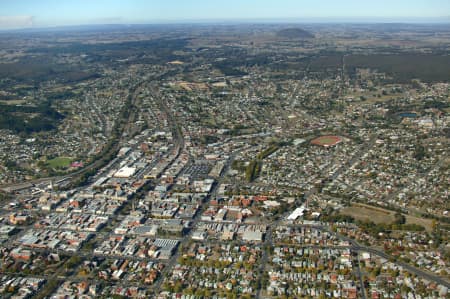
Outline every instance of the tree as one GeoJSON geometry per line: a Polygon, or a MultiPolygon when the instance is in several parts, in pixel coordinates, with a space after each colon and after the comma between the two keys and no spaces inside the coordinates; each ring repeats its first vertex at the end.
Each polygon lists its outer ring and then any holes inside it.
{"type": "Polygon", "coordinates": [[[417,160],[422,160],[425,156],[426,155],[424,146],[420,144],[419,144],[415,146],[414,158],[417,160]]]}
{"type": "Polygon", "coordinates": [[[81,258],[77,256],[73,256],[66,262],[65,267],[67,270],[72,269],[81,262],[81,258]]]}
{"type": "Polygon", "coordinates": [[[406,223],[406,217],[400,213],[398,212],[397,212],[394,217],[395,217],[394,224],[402,225],[406,223]]]}

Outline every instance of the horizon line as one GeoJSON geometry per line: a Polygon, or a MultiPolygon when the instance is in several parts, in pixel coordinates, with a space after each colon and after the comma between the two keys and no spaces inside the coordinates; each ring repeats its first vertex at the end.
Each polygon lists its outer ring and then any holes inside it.
{"type": "Polygon", "coordinates": [[[450,17],[445,17],[440,17],[320,17],[264,18],[248,18],[244,19],[238,18],[197,19],[187,19],[181,20],[163,19],[151,21],[137,20],[128,22],[115,19],[115,22],[98,22],[92,21],[69,24],[63,24],[33,25],[24,27],[8,28],[0,28],[0,32],[15,31],[40,30],[59,29],[80,27],[99,26],[134,26],[157,25],[200,25],[204,24],[213,25],[232,25],[246,24],[244,25],[256,24],[260,25],[293,24],[319,25],[334,24],[369,25],[386,24],[437,25],[450,24],[450,17]]]}

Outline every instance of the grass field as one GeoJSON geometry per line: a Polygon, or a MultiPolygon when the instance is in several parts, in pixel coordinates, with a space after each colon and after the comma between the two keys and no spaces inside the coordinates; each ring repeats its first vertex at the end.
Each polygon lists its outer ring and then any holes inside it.
{"type": "Polygon", "coordinates": [[[328,147],[328,146],[332,146],[337,144],[341,142],[343,140],[339,137],[337,136],[333,136],[329,135],[331,136],[322,136],[315,139],[311,141],[311,144],[328,147]]]}
{"type": "Polygon", "coordinates": [[[73,160],[73,158],[69,157],[58,157],[47,161],[47,165],[52,168],[65,168],[69,167],[73,160]]]}

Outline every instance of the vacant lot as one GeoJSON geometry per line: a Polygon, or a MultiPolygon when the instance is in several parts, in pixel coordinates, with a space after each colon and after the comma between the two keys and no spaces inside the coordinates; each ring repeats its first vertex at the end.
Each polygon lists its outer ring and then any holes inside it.
{"type": "MultiPolygon", "coordinates": [[[[341,210],[341,214],[351,216],[357,220],[364,221],[371,221],[377,224],[385,223],[390,225],[395,219],[395,212],[380,208],[367,205],[359,204],[352,204],[352,207],[347,207],[341,210]]],[[[432,220],[408,215],[405,215],[406,219],[406,224],[415,224],[423,226],[427,231],[432,231],[432,220]]]]}
{"type": "Polygon", "coordinates": [[[426,231],[431,232],[432,230],[432,220],[428,219],[422,218],[406,215],[406,224],[415,224],[423,226],[426,230],[426,231]]]}
{"type": "Polygon", "coordinates": [[[361,205],[354,204],[350,207],[347,207],[341,210],[341,214],[351,216],[357,220],[364,221],[371,221],[377,224],[386,223],[388,224],[393,222],[395,218],[394,217],[395,212],[392,212],[374,207],[365,206],[361,205]]]}

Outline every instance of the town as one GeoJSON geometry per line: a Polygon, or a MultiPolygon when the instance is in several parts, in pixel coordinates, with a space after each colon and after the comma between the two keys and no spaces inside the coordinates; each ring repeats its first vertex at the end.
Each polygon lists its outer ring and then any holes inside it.
{"type": "Polygon", "coordinates": [[[144,26],[63,33],[0,33],[0,109],[3,116],[21,120],[19,127],[0,121],[0,177],[2,206],[0,210],[0,298],[8,298],[326,298],[450,298],[449,140],[450,108],[449,57],[440,53],[450,47],[450,29],[443,27],[393,25],[391,34],[373,25],[324,26],[306,25],[299,29],[275,24],[269,25],[177,26],[144,26]],[[419,66],[426,64],[435,68],[432,75],[419,66]],[[431,30],[434,38],[422,37],[431,30]],[[41,61],[55,68],[51,72],[41,61]],[[43,125],[29,127],[40,120],[43,125]],[[40,74],[32,78],[28,72],[40,74]]]}

